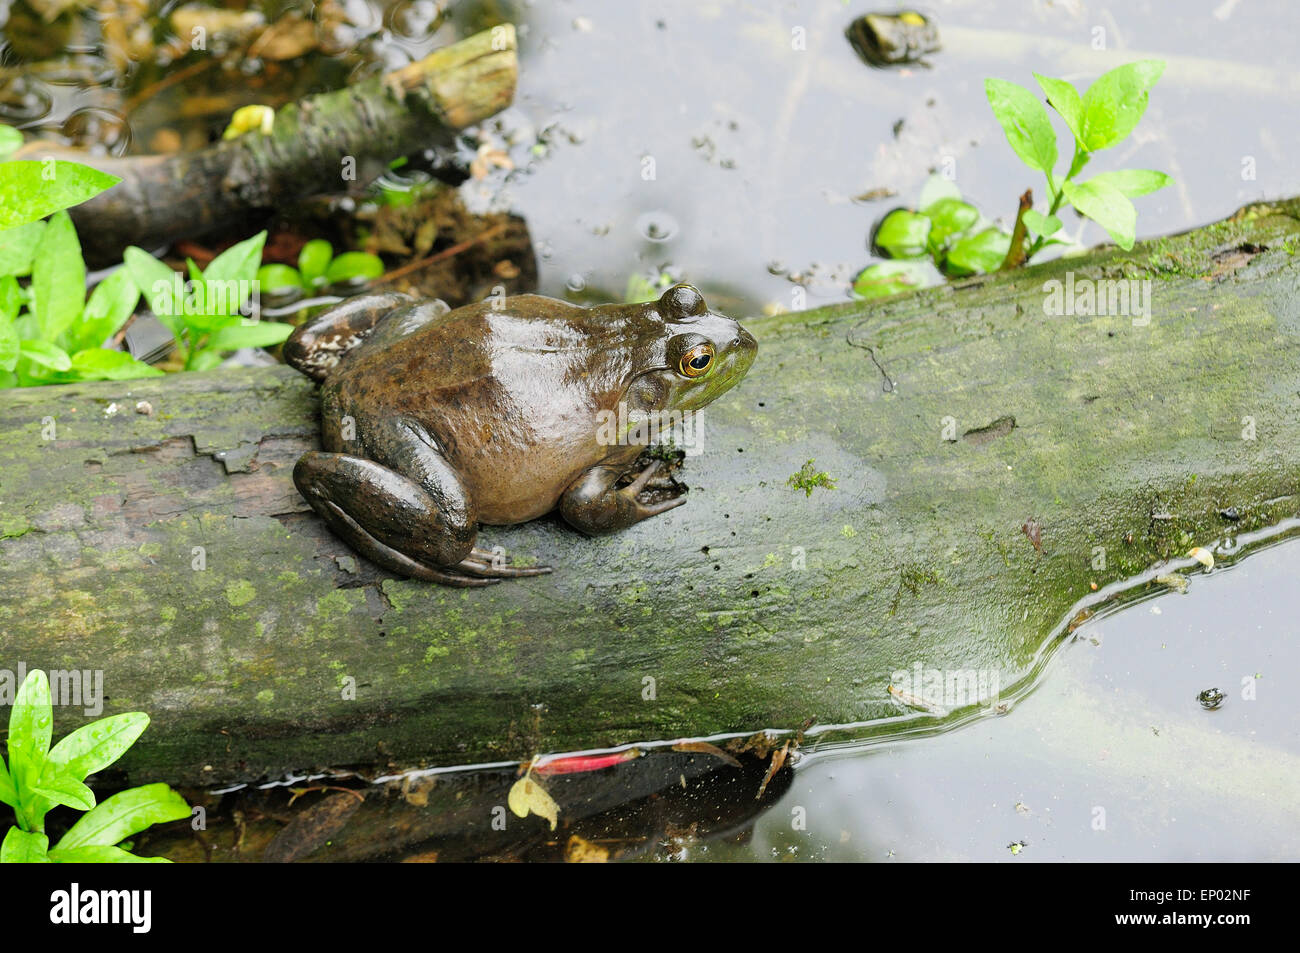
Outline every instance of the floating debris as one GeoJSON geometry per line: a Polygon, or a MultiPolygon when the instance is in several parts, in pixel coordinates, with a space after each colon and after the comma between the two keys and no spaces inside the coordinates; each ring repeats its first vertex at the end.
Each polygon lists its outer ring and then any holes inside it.
{"type": "Polygon", "coordinates": [[[1219,708],[1226,698],[1226,694],[1218,687],[1205,689],[1198,694],[1197,699],[1201,706],[1207,710],[1215,710],[1219,708]]]}
{"type": "Polygon", "coordinates": [[[1155,582],[1162,584],[1175,591],[1182,593],[1188,592],[1188,583],[1185,577],[1175,573],[1160,574],[1155,578],[1155,582]]]}
{"type": "Polygon", "coordinates": [[[1190,550],[1187,554],[1187,556],[1195,559],[1203,565],[1207,570],[1213,569],[1215,562],[1213,555],[1207,550],[1198,546],[1190,550]]]}
{"type": "Polygon", "coordinates": [[[513,813],[520,818],[526,818],[531,812],[549,821],[552,832],[557,828],[559,806],[544,788],[528,774],[516,781],[508,795],[508,805],[513,813]]]}
{"type": "Polygon", "coordinates": [[[903,690],[891,684],[887,687],[889,695],[905,706],[923,710],[940,716],[948,714],[947,709],[918,695],[903,690]]]}

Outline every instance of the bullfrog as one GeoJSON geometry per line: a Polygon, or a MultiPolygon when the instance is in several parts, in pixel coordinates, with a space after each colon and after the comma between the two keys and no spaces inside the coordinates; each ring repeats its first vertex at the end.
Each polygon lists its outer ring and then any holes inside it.
{"type": "Polygon", "coordinates": [[[283,346],[287,363],[321,382],[322,446],[301,456],[292,475],[301,494],[338,536],[379,566],[405,576],[455,586],[481,586],[552,571],[548,566],[515,566],[477,545],[479,526],[520,524],[557,509],[566,522],[588,535],[611,533],[685,503],[682,493],[649,502],[639,497],[664,464],[657,459],[635,470],[645,442],[610,439],[610,418],[631,424],[665,412],[696,412],[736,385],[755,360],[756,341],[736,320],[710,310],[698,289],[679,283],[648,303],[583,307],[535,294],[493,298],[452,310],[444,302],[394,292],[350,298],[298,327],[283,346]]]}
{"type": "Polygon", "coordinates": [[[846,30],[846,35],[854,49],[867,64],[877,68],[912,63],[928,67],[922,56],[941,50],[937,26],[929,18],[914,10],[906,10],[895,14],[869,13],[854,20],[846,30]]]}

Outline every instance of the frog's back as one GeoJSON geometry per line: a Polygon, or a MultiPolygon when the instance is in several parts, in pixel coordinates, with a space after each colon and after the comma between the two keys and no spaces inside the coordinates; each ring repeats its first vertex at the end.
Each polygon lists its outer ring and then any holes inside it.
{"type": "MultiPolygon", "coordinates": [[[[326,406],[358,419],[357,441],[365,447],[365,419],[401,416],[421,424],[475,493],[483,522],[515,522],[526,499],[531,510],[541,508],[538,493],[548,509],[577,474],[609,454],[597,441],[599,411],[616,407],[627,386],[631,365],[618,319],[607,322],[597,312],[543,296],[527,295],[508,298],[503,307],[486,301],[435,317],[396,340],[365,342],[332,373],[326,385],[326,406]]],[[[400,312],[387,320],[402,320],[400,312]]]]}

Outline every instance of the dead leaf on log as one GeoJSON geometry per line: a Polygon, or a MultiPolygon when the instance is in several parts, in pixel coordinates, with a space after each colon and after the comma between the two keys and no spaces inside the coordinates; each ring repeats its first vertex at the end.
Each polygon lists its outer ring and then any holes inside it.
{"type": "Polygon", "coordinates": [[[275,835],[265,850],[262,858],[263,862],[287,863],[308,855],[323,845],[340,832],[360,806],[365,797],[359,793],[349,791],[330,794],[316,804],[304,810],[275,835]]]}

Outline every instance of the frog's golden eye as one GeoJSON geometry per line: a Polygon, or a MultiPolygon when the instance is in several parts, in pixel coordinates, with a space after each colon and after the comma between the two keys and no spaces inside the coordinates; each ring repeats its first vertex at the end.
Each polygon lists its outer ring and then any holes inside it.
{"type": "Polygon", "coordinates": [[[703,343],[694,346],[684,353],[679,363],[679,370],[682,375],[688,378],[698,378],[706,375],[713,365],[715,356],[715,350],[711,344],[703,343]]]}

